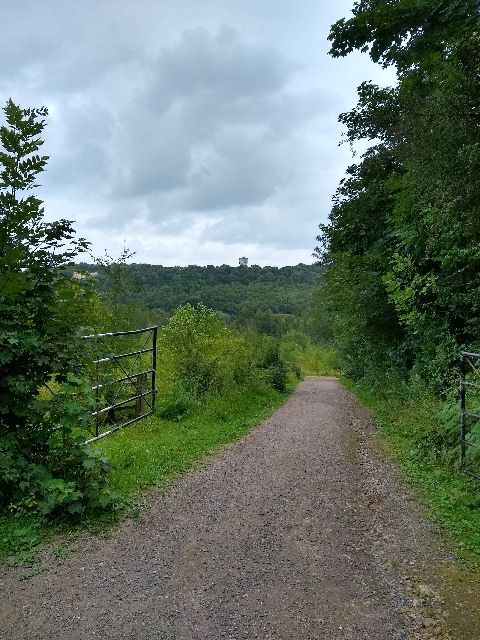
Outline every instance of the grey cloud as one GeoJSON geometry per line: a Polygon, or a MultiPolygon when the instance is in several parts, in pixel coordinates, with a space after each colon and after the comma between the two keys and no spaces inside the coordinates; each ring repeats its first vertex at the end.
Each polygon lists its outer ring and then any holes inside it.
{"type": "Polygon", "coordinates": [[[168,192],[184,186],[188,178],[191,150],[191,140],[183,123],[182,109],[172,109],[163,117],[148,114],[139,104],[137,108],[132,110],[121,119],[116,144],[119,156],[123,166],[119,182],[114,185],[112,195],[116,198],[139,196],[147,196],[153,192],[168,192]]]}
{"type": "Polygon", "coordinates": [[[63,126],[57,132],[57,138],[56,143],[50,151],[51,145],[46,147],[51,154],[48,171],[46,175],[46,186],[62,185],[62,189],[68,189],[74,186],[76,190],[101,190],[107,179],[110,171],[110,155],[108,150],[115,131],[115,123],[112,113],[98,104],[88,104],[81,107],[71,107],[60,112],[57,116],[57,120],[62,120],[63,126]]]}
{"type": "Polygon", "coordinates": [[[17,88],[20,83],[44,95],[63,95],[72,91],[85,91],[105,76],[118,69],[132,72],[134,67],[141,68],[146,59],[140,48],[129,44],[120,21],[113,20],[101,3],[89,3],[88,8],[82,7],[82,3],[66,3],[61,0],[52,0],[40,3],[35,0],[6,0],[2,7],[2,22],[10,27],[3,29],[0,44],[0,86],[4,91],[17,88]]]}
{"type": "Polygon", "coordinates": [[[261,132],[257,134],[253,131],[243,131],[239,130],[226,135],[218,142],[214,153],[207,154],[204,160],[192,173],[187,192],[181,202],[184,209],[202,211],[222,209],[234,206],[259,204],[272,195],[277,185],[281,183],[287,171],[284,159],[279,156],[274,145],[268,145],[261,132]]]}
{"type": "Polygon", "coordinates": [[[137,202],[122,202],[120,206],[115,204],[102,216],[90,217],[85,221],[85,227],[101,230],[107,228],[118,230],[124,229],[137,220],[141,220],[143,213],[141,205],[137,202]]]}
{"type": "MultiPolygon", "coordinates": [[[[304,95],[289,93],[288,84],[296,66],[273,50],[245,44],[238,33],[224,26],[216,35],[202,29],[186,32],[174,47],[162,51],[152,67],[149,86],[138,97],[133,107],[120,116],[119,148],[124,149],[123,168],[111,195],[117,199],[174,193],[178,211],[208,211],[263,202],[283,183],[292,168],[281,147],[301,122],[317,117],[326,104],[325,96],[319,92],[311,92],[304,95]]],[[[151,208],[149,219],[156,222],[159,210],[151,208]]]]}
{"type": "Polygon", "coordinates": [[[201,244],[209,242],[221,242],[227,244],[248,243],[257,241],[256,225],[252,223],[251,216],[245,215],[245,211],[236,211],[235,217],[231,216],[211,224],[207,224],[201,234],[199,239],[201,244]]]}
{"type": "Polygon", "coordinates": [[[232,243],[313,247],[317,223],[329,211],[329,201],[348,158],[344,148],[336,149],[339,133],[335,115],[351,107],[341,100],[354,98],[353,83],[374,75],[358,70],[355,56],[345,63],[326,59],[328,25],[351,6],[346,0],[333,6],[311,0],[228,3],[211,0],[177,0],[176,4],[150,0],[102,2],[91,0],[73,3],[62,0],[3,0],[0,12],[4,28],[0,42],[0,98],[11,97],[23,106],[51,106],[43,151],[52,155],[39,195],[64,217],[77,219],[83,235],[104,238],[106,244],[134,232],[144,242],[186,243],[195,252],[199,244],[231,247],[232,243]]]}
{"type": "Polygon", "coordinates": [[[312,238],[312,232],[315,228],[307,213],[303,210],[300,218],[298,210],[289,210],[284,207],[281,211],[278,206],[267,206],[256,208],[241,209],[225,212],[220,219],[205,226],[199,238],[199,243],[215,242],[230,245],[241,243],[248,244],[270,245],[283,248],[292,248],[303,247],[312,238]]]}
{"type": "Polygon", "coordinates": [[[287,78],[298,66],[283,59],[279,53],[270,48],[256,47],[242,43],[239,33],[231,27],[223,26],[215,36],[205,29],[197,29],[184,32],[181,40],[176,47],[162,50],[154,67],[154,80],[149,93],[145,96],[149,105],[156,110],[168,108],[175,99],[203,94],[213,94],[220,97],[222,103],[280,90],[284,85],[287,78]]]}

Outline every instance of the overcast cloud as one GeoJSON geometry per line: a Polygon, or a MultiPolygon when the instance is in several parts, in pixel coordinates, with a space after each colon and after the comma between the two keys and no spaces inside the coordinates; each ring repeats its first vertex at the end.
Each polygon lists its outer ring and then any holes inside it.
{"type": "Polygon", "coordinates": [[[319,223],[327,219],[333,194],[351,158],[348,145],[337,147],[342,131],[337,114],[354,107],[356,86],[369,78],[383,85],[393,81],[393,75],[372,64],[366,55],[355,54],[342,61],[327,57],[329,27],[337,19],[348,16],[353,0],[328,3],[323,0],[135,0],[84,0],[79,4],[60,0],[3,0],[0,14],[4,28],[0,42],[0,102],[10,97],[22,106],[49,106],[44,151],[51,157],[38,194],[45,202],[46,219],[66,218],[74,221],[79,234],[92,242],[93,252],[119,254],[124,239],[136,255],[134,261],[169,265],[238,263],[239,256],[249,256],[250,263],[280,265],[310,262],[319,223]]]}

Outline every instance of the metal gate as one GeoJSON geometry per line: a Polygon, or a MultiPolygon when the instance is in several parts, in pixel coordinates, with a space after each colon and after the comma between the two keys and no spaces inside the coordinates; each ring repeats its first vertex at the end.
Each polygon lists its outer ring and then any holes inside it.
{"type": "Polygon", "coordinates": [[[137,330],[82,336],[83,340],[93,341],[95,355],[90,373],[95,383],[91,388],[95,392],[96,408],[92,415],[94,419],[92,437],[85,444],[95,441],[153,414],[155,405],[157,326],[137,330]],[[115,349],[124,352],[114,353],[115,349]]]}
{"type": "Polygon", "coordinates": [[[460,396],[461,414],[460,437],[460,471],[480,480],[480,354],[465,352],[460,352],[460,396]]]}

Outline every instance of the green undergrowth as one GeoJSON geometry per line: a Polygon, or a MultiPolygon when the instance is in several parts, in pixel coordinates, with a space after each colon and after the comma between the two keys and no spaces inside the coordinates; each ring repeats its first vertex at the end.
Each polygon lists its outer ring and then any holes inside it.
{"type": "Polygon", "coordinates": [[[96,444],[109,458],[111,465],[107,478],[119,497],[117,508],[106,512],[85,514],[77,517],[47,518],[37,514],[5,514],[0,517],[0,556],[10,565],[35,565],[37,553],[45,549],[53,535],[60,534],[62,550],[82,530],[88,530],[93,534],[108,536],[112,527],[125,517],[139,518],[141,508],[146,504],[144,494],[139,501],[139,495],[152,488],[163,487],[187,470],[198,464],[204,456],[241,437],[271,414],[287,400],[299,381],[290,375],[285,392],[281,393],[269,387],[239,391],[231,390],[228,394],[208,396],[201,401],[159,398],[156,414],[100,440],[96,444]]]}
{"type": "Polygon", "coordinates": [[[415,489],[421,500],[427,505],[429,517],[440,526],[446,537],[453,545],[457,557],[464,560],[468,566],[480,568],[480,481],[458,472],[459,452],[459,403],[454,396],[448,401],[439,400],[427,392],[394,386],[371,390],[365,389],[349,380],[342,378],[342,384],[357,395],[363,404],[373,410],[378,428],[386,443],[386,451],[398,464],[405,479],[415,489]]]}
{"type": "Polygon", "coordinates": [[[336,368],[338,357],[336,351],[332,348],[323,348],[320,346],[312,344],[308,344],[305,348],[303,353],[298,358],[303,375],[316,376],[338,376],[339,372],[336,368]]]}

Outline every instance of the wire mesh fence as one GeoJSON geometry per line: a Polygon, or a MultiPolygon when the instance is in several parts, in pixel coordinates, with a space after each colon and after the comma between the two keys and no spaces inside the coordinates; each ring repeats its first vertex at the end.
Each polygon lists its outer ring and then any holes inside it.
{"type": "Polygon", "coordinates": [[[460,436],[460,470],[475,478],[480,479],[480,354],[465,352],[460,352],[460,403],[461,413],[460,436]]]}
{"type": "Polygon", "coordinates": [[[95,395],[96,406],[92,414],[92,437],[87,440],[85,444],[95,441],[136,422],[152,414],[155,408],[156,357],[157,327],[150,327],[137,330],[83,336],[83,340],[92,341],[94,358],[88,366],[88,374],[94,383],[92,389],[95,395]]]}

